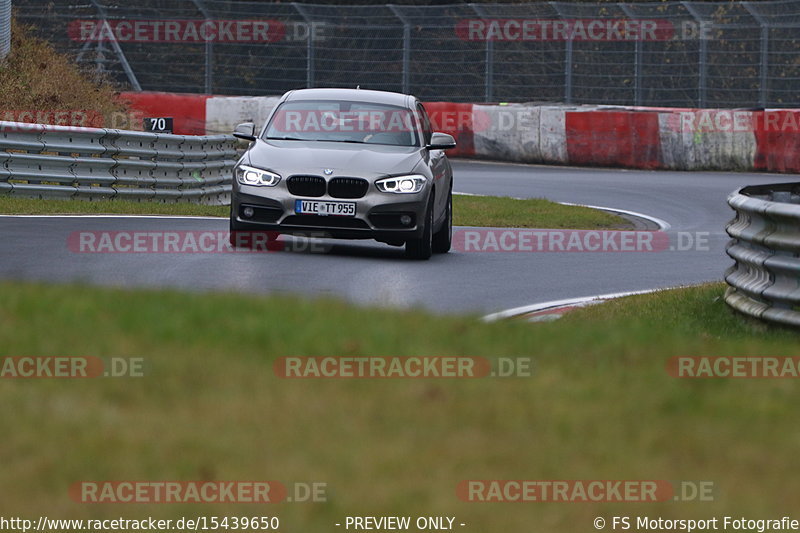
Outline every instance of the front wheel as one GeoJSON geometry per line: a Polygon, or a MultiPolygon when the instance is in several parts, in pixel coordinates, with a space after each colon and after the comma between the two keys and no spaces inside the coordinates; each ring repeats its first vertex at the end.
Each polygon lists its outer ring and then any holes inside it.
{"type": "Polygon", "coordinates": [[[433,192],[431,192],[431,198],[428,205],[425,217],[425,221],[421,237],[406,241],[406,256],[412,259],[425,260],[429,259],[433,252],[433,192]]]}
{"type": "Polygon", "coordinates": [[[452,237],[452,219],[453,215],[452,206],[452,191],[448,195],[445,217],[445,221],[440,229],[433,236],[432,247],[433,253],[447,253],[451,249],[452,237]]]}

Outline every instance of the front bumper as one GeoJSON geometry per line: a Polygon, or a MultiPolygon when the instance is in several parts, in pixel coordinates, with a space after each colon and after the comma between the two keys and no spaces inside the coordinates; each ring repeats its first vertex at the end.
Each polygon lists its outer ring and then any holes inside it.
{"type": "Polygon", "coordinates": [[[429,195],[432,189],[428,186],[418,193],[410,194],[381,193],[371,184],[368,192],[362,198],[350,199],[335,198],[328,195],[310,198],[291,194],[282,182],[274,187],[255,187],[234,183],[231,202],[232,218],[240,229],[271,231],[287,234],[346,239],[371,239],[398,244],[410,239],[421,237],[429,195]],[[309,215],[299,215],[295,213],[295,200],[356,202],[356,214],[352,217],[309,215]],[[255,214],[247,219],[242,212],[245,207],[252,207],[255,214]],[[403,215],[408,215],[412,219],[410,224],[404,226],[399,219],[403,215]]]}

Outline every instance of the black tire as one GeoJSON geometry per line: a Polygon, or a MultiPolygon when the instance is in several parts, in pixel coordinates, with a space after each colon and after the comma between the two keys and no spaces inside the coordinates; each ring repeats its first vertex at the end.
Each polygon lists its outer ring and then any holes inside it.
{"type": "Polygon", "coordinates": [[[452,192],[449,192],[446,206],[445,221],[440,229],[433,235],[432,246],[433,253],[446,253],[450,251],[452,242],[452,219],[453,215],[452,210],[452,192]]]}
{"type": "Polygon", "coordinates": [[[405,252],[408,258],[420,260],[428,260],[431,256],[433,252],[433,192],[431,192],[431,196],[426,213],[425,222],[422,233],[421,238],[407,240],[405,252]]]}

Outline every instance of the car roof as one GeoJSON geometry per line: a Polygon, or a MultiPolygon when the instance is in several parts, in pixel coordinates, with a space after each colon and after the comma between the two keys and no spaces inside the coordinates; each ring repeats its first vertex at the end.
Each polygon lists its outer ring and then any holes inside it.
{"type": "Polygon", "coordinates": [[[314,88],[310,89],[301,89],[290,91],[284,95],[284,101],[321,100],[349,100],[407,107],[412,107],[415,100],[413,96],[400,93],[373,90],[341,88],[314,88]]]}

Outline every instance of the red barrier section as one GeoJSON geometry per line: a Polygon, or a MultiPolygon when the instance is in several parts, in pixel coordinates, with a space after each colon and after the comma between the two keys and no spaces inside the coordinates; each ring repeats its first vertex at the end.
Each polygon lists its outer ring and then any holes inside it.
{"type": "Polygon", "coordinates": [[[594,166],[618,166],[653,169],[659,167],[661,154],[658,118],[658,113],[619,111],[589,111],[585,112],[566,112],[565,123],[567,145],[568,163],[573,165],[594,166]]]}
{"type": "Polygon", "coordinates": [[[473,104],[438,102],[427,102],[424,106],[431,119],[433,130],[439,132],[448,133],[454,137],[457,144],[456,148],[447,151],[448,156],[454,157],[458,156],[467,157],[474,156],[473,117],[473,104]]]}
{"type": "Polygon", "coordinates": [[[209,95],[153,92],[126,92],[120,94],[120,98],[128,102],[133,109],[143,112],[145,117],[174,117],[173,127],[175,134],[192,135],[204,135],[206,131],[206,101],[209,95]]]}
{"type": "Polygon", "coordinates": [[[757,148],[754,163],[755,169],[776,172],[788,172],[793,173],[800,172],[800,110],[773,110],[772,111],[754,112],[753,119],[757,148]]]}

